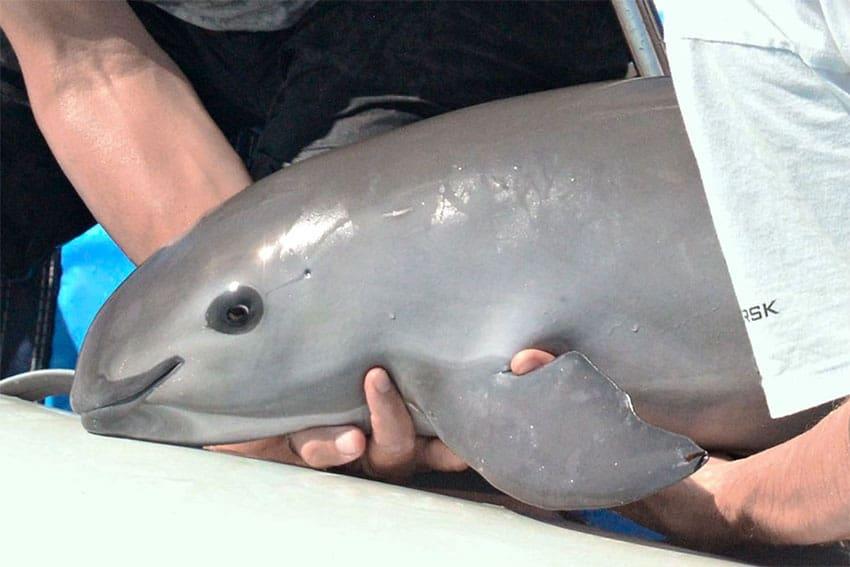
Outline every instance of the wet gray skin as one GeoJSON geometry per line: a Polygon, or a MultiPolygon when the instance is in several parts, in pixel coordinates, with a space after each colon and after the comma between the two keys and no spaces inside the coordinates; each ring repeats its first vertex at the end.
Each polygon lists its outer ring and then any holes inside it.
{"type": "Polygon", "coordinates": [[[389,370],[412,412],[419,433],[436,434],[494,485],[532,505],[564,509],[609,506],[634,500],[688,476],[704,462],[702,447],[747,452],[769,446],[799,433],[815,414],[774,421],[768,415],[753,359],[669,81],[648,79],[559,90],[488,104],[446,115],[298,164],[255,184],[201,221],[186,237],[150,258],[111,297],[90,329],[78,364],[71,402],[93,433],[192,445],[235,442],[325,425],[369,423],[361,385],[366,370],[378,364],[389,370]],[[519,379],[506,370],[512,354],[532,346],[561,354],[554,362],[519,379]]]}

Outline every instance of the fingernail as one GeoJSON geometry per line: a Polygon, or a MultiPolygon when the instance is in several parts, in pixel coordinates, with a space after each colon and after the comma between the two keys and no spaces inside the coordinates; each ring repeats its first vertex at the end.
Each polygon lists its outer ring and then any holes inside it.
{"type": "Polygon", "coordinates": [[[373,383],[375,387],[380,393],[385,394],[389,392],[392,386],[391,381],[388,375],[385,371],[380,371],[375,373],[375,375],[373,379],[373,383]]]}
{"type": "Polygon", "coordinates": [[[358,437],[356,431],[350,430],[339,435],[335,438],[334,442],[336,449],[345,455],[353,455],[358,453],[359,451],[358,437]]]}

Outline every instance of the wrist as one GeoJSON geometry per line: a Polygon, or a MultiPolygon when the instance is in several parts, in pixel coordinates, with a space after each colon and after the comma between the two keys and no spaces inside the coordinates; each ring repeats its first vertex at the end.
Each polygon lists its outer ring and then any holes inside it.
{"type": "Polygon", "coordinates": [[[844,407],[826,417],[814,428],[796,438],[747,458],[734,462],[718,481],[715,494],[718,512],[729,526],[734,539],[740,542],[755,542],[782,545],[807,545],[846,539],[850,533],[850,523],[847,512],[850,507],[850,482],[845,471],[850,459],[850,447],[848,439],[848,408],[844,407]]]}
{"type": "Polygon", "coordinates": [[[764,522],[757,521],[760,512],[755,508],[762,499],[757,493],[758,488],[763,488],[762,482],[758,478],[760,469],[751,470],[747,458],[735,461],[731,461],[717,471],[713,478],[708,481],[708,488],[713,495],[718,517],[723,525],[722,531],[725,535],[726,545],[732,545],[750,542],[769,543],[770,538],[765,537],[756,527],[764,522]]]}

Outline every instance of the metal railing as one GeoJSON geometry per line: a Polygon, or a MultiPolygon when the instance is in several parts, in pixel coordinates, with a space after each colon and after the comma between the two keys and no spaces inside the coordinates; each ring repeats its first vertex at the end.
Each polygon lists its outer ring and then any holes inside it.
{"type": "Polygon", "coordinates": [[[638,75],[646,77],[670,75],[669,66],[666,55],[658,14],[651,0],[611,0],[630,49],[638,75]]]}

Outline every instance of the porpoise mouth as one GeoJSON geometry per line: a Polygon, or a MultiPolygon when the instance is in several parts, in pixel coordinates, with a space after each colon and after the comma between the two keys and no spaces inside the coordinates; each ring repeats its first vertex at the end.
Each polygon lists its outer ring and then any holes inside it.
{"type": "Polygon", "coordinates": [[[131,403],[147,395],[174,374],[184,364],[184,359],[178,356],[173,356],[159,363],[147,371],[116,381],[110,381],[103,374],[99,373],[93,377],[83,376],[76,377],[71,396],[73,410],[81,415],[99,409],[131,403]]]}

